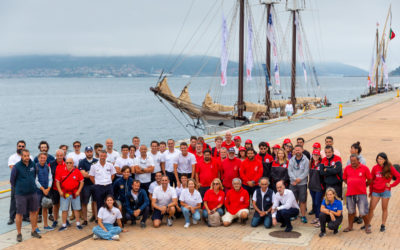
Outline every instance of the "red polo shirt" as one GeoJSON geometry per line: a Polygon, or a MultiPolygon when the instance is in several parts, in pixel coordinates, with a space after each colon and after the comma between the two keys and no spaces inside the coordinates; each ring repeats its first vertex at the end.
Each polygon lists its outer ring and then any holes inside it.
{"type": "Polygon", "coordinates": [[[372,179],[372,176],[368,167],[362,164],[361,164],[355,169],[351,167],[353,166],[349,165],[345,167],[343,174],[343,180],[347,180],[347,189],[346,196],[358,195],[363,194],[367,194],[366,189],[366,181],[372,179]]]}
{"type": "Polygon", "coordinates": [[[188,147],[188,152],[189,152],[195,155],[196,153],[196,148],[192,148],[192,147],[190,144],[188,147]]]}
{"type": "Polygon", "coordinates": [[[241,188],[238,192],[233,189],[229,190],[226,196],[225,202],[225,206],[227,210],[230,214],[235,215],[239,210],[243,209],[247,209],[249,206],[249,195],[247,191],[243,188],[241,188]]]}
{"type": "Polygon", "coordinates": [[[194,154],[194,155],[196,159],[197,164],[202,161],[204,160],[204,156],[203,152],[200,156],[195,153],[194,154]]]}
{"type": "Polygon", "coordinates": [[[263,171],[263,167],[261,161],[254,159],[251,161],[247,158],[241,163],[240,170],[240,178],[241,178],[244,185],[247,185],[248,180],[249,181],[254,181],[257,186],[258,184],[258,180],[262,177],[263,171]]]}
{"type": "Polygon", "coordinates": [[[232,188],[232,181],[234,178],[238,178],[240,177],[240,173],[239,171],[241,163],[242,163],[240,159],[235,157],[232,161],[228,158],[222,161],[221,166],[221,178],[223,182],[223,186],[226,188],[232,188]]]}
{"type": "Polygon", "coordinates": [[[228,149],[235,146],[235,144],[233,140],[232,140],[230,144],[226,144],[228,143],[226,141],[222,142],[221,148],[222,147],[226,147],[224,148],[228,149]]]}
{"type": "Polygon", "coordinates": [[[70,172],[65,166],[65,168],[61,167],[58,167],[56,171],[56,175],[55,180],[60,182],[63,181],[63,183],[61,184],[61,188],[64,193],[74,194],[78,189],[81,181],[84,179],[81,173],[77,168],[73,168],[72,173],[68,176],[70,172]]]}
{"type": "MultiPolygon", "coordinates": [[[[211,210],[215,208],[219,205],[224,203],[225,194],[224,191],[221,190],[216,194],[214,190],[210,189],[206,191],[203,201],[208,203],[207,204],[208,208],[211,210]]],[[[203,208],[204,209],[205,209],[204,205],[203,208]]]]}
{"type": "Polygon", "coordinates": [[[216,178],[218,178],[218,164],[212,159],[211,161],[207,163],[203,161],[197,163],[196,167],[196,171],[199,177],[199,180],[201,187],[210,187],[212,181],[216,178]]]}

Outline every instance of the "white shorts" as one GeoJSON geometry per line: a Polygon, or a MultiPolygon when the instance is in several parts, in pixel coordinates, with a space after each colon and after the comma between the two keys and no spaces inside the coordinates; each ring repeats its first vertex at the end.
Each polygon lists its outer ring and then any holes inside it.
{"type": "Polygon", "coordinates": [[[237,212],[237,213],[233,215],[231,214],[227,211],[223,217],[222,215],[222,221],[225,222],[232,222],[234,219],[239,218],[241,213],[244,212],[248,214],[249,214],[249,210],[247,209],[242,209],[237,212]]]}

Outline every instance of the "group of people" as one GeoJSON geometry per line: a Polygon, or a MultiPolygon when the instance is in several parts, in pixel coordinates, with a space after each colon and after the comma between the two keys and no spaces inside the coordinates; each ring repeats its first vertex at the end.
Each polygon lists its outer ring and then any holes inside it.
{"type": "Polygon", "coordinates": [[[115,151],[112,139],[107,139],[104,146],[98,142],[93,146],[86,146],[82,153],[80,141],[73,142],[73,151],[68,153],[68,146],[62,144],[53,157],[49,152],[50,146],[45,140],[38,144],[39,153],[34,159],[23,140],[17,142],[17,153],[10,156],[8,164],[11,170],[11,196],[9,224],[17,223],[17,241],[22,241],[21,228],[22,220],[30,221],[32,228],[32,237],[41,238],[38,222],[43,222],[44,230],[51,231],[58,226],[59,209],[62,215],[59,231],[65,231],[71,224],[69,220],[75,219],[78,231],[94,221],[98,224],[93,229],[94,239],[119,240],[119,233],[127,230],[126,223],[138,224],[145,229],[147,219],[151,216],[155,228],[161,227],[164,217],[168,226],[172,226],[175,218],[184,217],[186,228],[199,223],[202,219],[209,226],[230,225],[236,221],[245,224],[251,215],[250,211],[255,210],[250,223],[253,228],[263,224],[266,229],[281,223],[286,233],[293,230],[291,222],[300,215],[301,223],[307,223],[307,197],[309,192],[312,199],[312,209],[308,214],[316,217],[310,222],[321,229],[320,237],[326,236],[326,226],[336,234],[343,220],[343,182],[347,183],[346,202],[348,213],[348,226],[343,232],[353,231],[353,221],[364,223],[365,233],[371,233],[371,220],[378,202],[382,199],[382,223],[380,231],[384,231],[388,212],[387,207],[391,195],[390,190],[400,182],[400,175],[389,161],[386,153],[379,153],[371,172],[361,154],[361,146],[359,142],[352,144],[350,151],[351,155],[344,169],[339,151],[333,147],[333,140],[331,136],[326,137],[324,148],[319,142],[314,143],[311,153],[304,148],[305,139],[298,137],[294,146],[289,138],[271,148],[268,142],[260,142],[256,151],[251,140],[246,140],[243,146],[241,138],[228,131],[223,138],[217,135],[214,148],[205,143],[202,137],[191,137],[189,144],[182,142],[177,150],[174,140],[170,139],[166,142],[151,141],[149,151],[146,145],[140,145],[140,137],[133,137],[131,145],[123,144],[119,153],[115,151]],[[88,205],[91,199],[92,217],[88,220],[88,205]],[[368,203],[367,186],[372,197],[368,203]],[[70,207],[73,213],[68,219],[70,207]],[[48,220],[54,221],[50,227],[48,220]]]}

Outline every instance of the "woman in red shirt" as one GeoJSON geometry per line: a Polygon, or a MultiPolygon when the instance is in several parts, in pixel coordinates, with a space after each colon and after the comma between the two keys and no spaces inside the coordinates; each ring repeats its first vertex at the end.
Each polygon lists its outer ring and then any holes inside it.
{"type": "Polygon", "coordinates": [[[225,194],[223,190],[223,186],[221,181],[219,178],[215,178],[212,182],[209,190],[207,190],[204,196],[203,203],[204,201],[203,212],[203,219],[207,221],[208,215],[213,214],[217,211],[221,217],[224,213],[222,207],[224,203],[225,198],[225,194]]]}
{"type": "MultiPolygon", "coordinates": [[[[369,215],[369,222],[371,222],[373,215],[375,209],[380,199],[382,199],[382,222],[380,230],[381,232],[385,232],[385,225],[388,215],[388,206],[389,200],[391,196],[391,188],[397,186],[400,182],[400,175],[397,171],[392,165],[389,161],[387,155],[382,152],[377,155],[376,159],[377,165],[374,166],[371,173],[372,175],[372,181],[370,187],[371,199],[370,204],[369,215]],[[392,184],[391,181],[394,175],[397,179],[392,184]]],[[[370,226],[369,224],[365,227],[370,226]]]]}

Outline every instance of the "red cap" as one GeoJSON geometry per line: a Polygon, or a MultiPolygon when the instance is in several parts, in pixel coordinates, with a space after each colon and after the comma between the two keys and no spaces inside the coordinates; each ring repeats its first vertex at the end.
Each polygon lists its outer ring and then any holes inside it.
{"type": "Polygon", "coordinates": [[[291,140],[289,138],[285,138],[287,139],[284,139],[283,144],[291,143],[291,140]]]}
{"type": "Polygon", "coordinates": [[[245,141],[245,144],[252,144],[252,140],[248,139],[245,141]]]}
{"type": "Polygon", "coordinates": [[[240,136],[236,136],[235,135],[234,140],[241,140],[241,137],[240,136]]]}
{"type": "Polygon", "coordinates": [[[320,155],[320,150],[314,149],[316,150],[313,150],[312,154],[315,155],[320,155]]]}
{"type": "Polygon", "coordinates": [[[313,148],[321,148],[321,144],[317,142],[313,144],[313,148]]]}
{"type": "Polygon", "coordinates": [[[267,142],[264,142],[266,143],[269,148],[270,146],[271,145],[267,142]]]}
{"type": "Polygon", "coordinates": [[[246,151],[246,148],[242,146],[240,148],[239,146],[239,151],[246,151]]]}
{"type": "Polygon", "coordinates": [[[273,147],[273,148],[280,149],[281,148],[279,144],[275,144],[273,147]]]}

